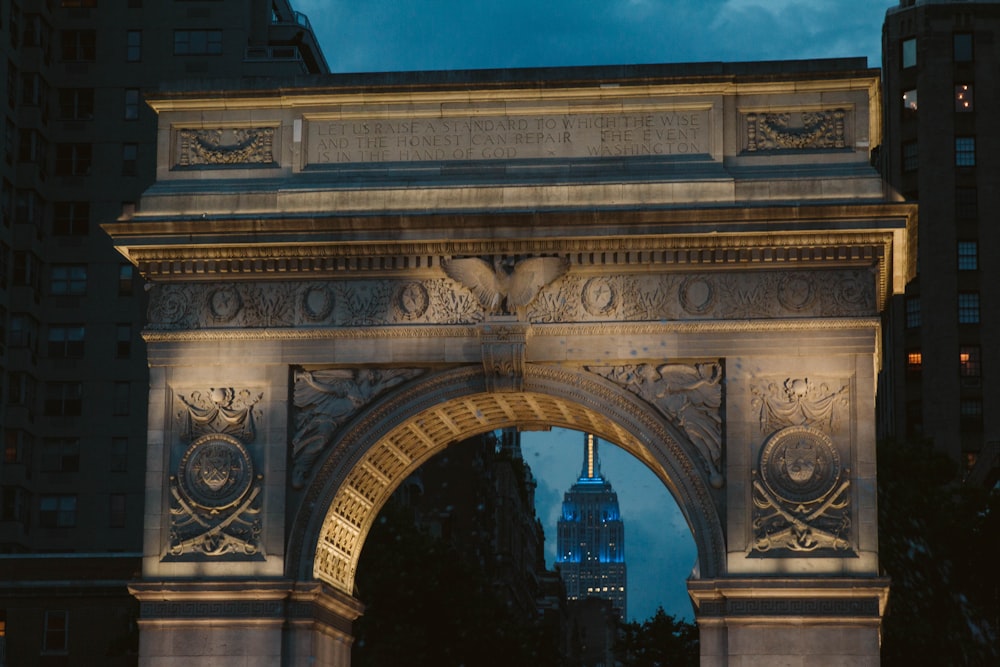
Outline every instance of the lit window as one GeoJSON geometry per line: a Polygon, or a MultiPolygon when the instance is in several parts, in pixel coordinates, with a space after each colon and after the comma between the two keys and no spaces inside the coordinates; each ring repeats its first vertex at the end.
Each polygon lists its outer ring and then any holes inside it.
{"type": "Polygon", "coordinates": [[[959,355],[961,376],[966,377],[979,377],[981,374],[981,369],[980,346],[961,346],[959,355]]]}
{"type": "Polygon", "coordinates": [[[954,62],[970,62],[974,59],[973,36],[971,33],[957,33],[953,36],[954,52],[954,62]]]}
{"type": "Polygon", "coordinates": [[[916,351],[907,351],[907,371],[911,373],[919,373],[922,369],[922,352],[918,350],[916,351]]]}
{"type": "Polygon", "coordinates": [[[68,642],[68,612],[64,611],[46,611],[44,619],[43,650],[44,653],[63,653],[67,652],[68,642]]]}
{"type": "Polygon", "coordinates": [[[975,137],[955,137],[955,165],[961,167],[971,167],[976,165],[975,141],[975,137]]]}
{"type": "Polygon", "coordinates": [[[87,281],[87,266],[82,264],[56,264],[51,267],[50,292],[55,295],[82,295],[86,293],[87,281]]]}
{"type": "Polygon", "coordinates": [[[901,45],[902,67],[907,68],[914,67],[917,63],[916,38],[911,38],[903,41],[901,45]]]}
{"type": "Polygon", "coordinates": [[[960,324],[977,324],[980,320],[980,307],[979,294],[972,292],[964,292],[958,294],[958,319],[960,324]]]}
{"type": "Polygon", "coordinates": [[[908,172],[916,170],[919,165],[919,156],[918,143],[914,141],[906,142],[902,145],[903,171],[908,172]]]}
{"type": "Polygon", "coordinates": [[[957,246],[958,250],[958,270],[978,270],[978,245],[976,241],[959,241],[957,246]]]}
{"type": "Polygon", "coordinates": [[[918,96],[916,88],[904,92],[903,97],[903,108],[907,111],[917,111],[918,105],[918,96]]]}
{"type": "Polygon", "coordinates": [[[77,497],[73,495],[42,495],[39,502],[39,522],[42,527],[51,528],[69,528],[76,526],[76,515],[77,497]]]}
{"type": "Polygon", "coordinates": [[[921,312],[919,299],[915,297],[908,297],[905,302],[905,319],[907,328],[915,328],[921,326],[921,312]]]}
{"type": "Polygon", "coordinates": [[[974,110],[973,101],[973,87],[969,84],[960,84],[955,86],[955,112],[971,112],[974,110]]]}

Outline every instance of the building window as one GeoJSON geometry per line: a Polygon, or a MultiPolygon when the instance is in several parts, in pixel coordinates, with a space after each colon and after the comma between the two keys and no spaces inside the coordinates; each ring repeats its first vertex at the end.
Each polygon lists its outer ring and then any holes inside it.
{"type": "Polygon", "coordinates": [[[907,328],[916,328],[921,326],[921,317],[920,300],[916,297],[908,297],[905,301],[905,322],[907,328]]]}
{"type": "Polygon", "coordinates": [[[45,416],[67,417],[78,416],[82,415],[82,382],[48,382],[46,386],[44,412],[45,416]]]}
{"type": "Polygon", "coordinates": [[[955,111],[962,113],[974,111],[973,89],[971,84],[959,84],[955,86],[955,111]]]}
{"type": "Polygon", "coordinates": [[[902,68],[907,68],[914,67],[917,63],[916,38],[909,38],[901,42],[901,52],[902,68]]]}
{"type": "Polygon", "coordinates": [[[983,403],[981,399],[975,398],[965,398],[960,400],[959,406],[960,412],[960,430],[963,432],[981,432],[983,425],[983,403]]]}
{"type": "Polygon", "coordinates": [[[44,495],[40,497],[39,514],[39,522],[42,527],[49,528],[70,528],[76,526],[76,515],[77,497],[73,495],[44,495]]]}
{"type": "Polygon", "coordinates": [[[976,165],[975,142],[975,137],[955,137],[955,165],[959,167],[972,167],[976,165]]]}
{"type": "Polygon", "coordinates": [[[4,449],[3,462],[6,464],[24,464],[28,462],[30,457],[33,443],[33,436],[28,432],[21,429],[6,429],[4,432],[4,449]]]}
{"type": "Polygon", "coordinates": [[[2,491],[0,514],[0,520],[5,521],[13,521],[25,525],[29,523],[29,517],[30,493],[24,488],[17,486],[3,486],[2,491]]]}
{"type": "Polygon", "coordinates": [[[92,145],[88,143],[63,143],[56,146],[55,174],[62,176],[80,176],[89,174],[92,162],[92,145]]]}
{"type": "Polygon", "coordinates": [[[89,234],[90,212],[90,202],[55,202],[53,212],[53,234],[57,236],[83,236],[89,234]]]}
{"type": "Polygon", "coordinates": [[[79,439],[73,438],[52,438],[43,441],[41,456],[41,471],[46,472],[79,472],[80,446],[79,439]]]}
{"type": "Polygon", "coordinates": [[[85,329],[82,324],[67,324],[65,325],[51,325],[48,330],[48,357],[53,358],[80,358],[84,356],[85,329]]]}
{"type": "Polygon", "coordinates": [[[38,338],[38,334],[40,327],[37,319],[27,314],[21,313],[15,313],[11,315],[7,341],[10,348],[23,348],[34,349],[38,338]]]}
{"type": "Polygon", "coordinates": [[[87,266],[83,264],[56,264],[51,267],[50,288],[50,293],[54,295],[82,295],[86,293],[87,283],[87,266]]]}
{"type": "Polygon", "coordinates": [[[110,442],[109,465],[110,472],[127,472],[128,452],[128,439],[125,437],[113,437],[110,442]]]}
{"type": "Polygon", "coordinates": [[[116,325],[116,335],[115,358],[129,358],[131,354],[132,336],[132,329],[131,324],[125,323],[120,323],[116,325]]]}
{"type": "Polygon", "coordinates": [[[59,89],[59,117],[64,120],[91,120],[94,116],[95,98],[94,89],[86,88],[59,89]]]}
{"type": "MultiPolygon", "coordinates": [[[[66,653],[68,648],[68,612],[47,610],[44,617],[43,653],[66,653]]],[[[73,500],[75,505],[75,497],[73,500]]]]}
{"type": "Polygon", "coordinates": [[[128,30],[126,33],[126,62],[139,62],[141,59],[142,43],[142,30],[128,30]]]}
{"type": "Polygon", "coordinates": [[[62,30],[61,35],[61,57],[63,61],[76,62],[93,62],[96,58],[96,30],[62,30]]]}
{"type": "Polygon", "coordinates": [[[976,219],[978,216],[978,191],[976,187],[958,187],[956,190],[956,216],[963,219],[976,219]]]}
{"type": "Polygon", "coordinates": [[[922,353],[918,350],[911,350],[906,352],[906,369],[909,374],[919,374],[922,370],[922,353]]]}
{"type": "Polygon", "coordinates": [[[121,528],[125,526],[126,522],[126,494],[109,494],[109,526],[112,528],[121,528]]]}
{"type": "Polygon", "coordinates": [[[41,107],[45,109],[48,97],[48,85],[39,73],[22,73],[21,97],[22,103],[26,106],[41,107]]]}
{"type": "Polygon", "coordinates": [[[135,143],[125,143],[122,147],[122,175],[129,176],[134,176],[137,172],[137,161],[138,145],[135,143]]]}
{"type": "Polygon", "coordinates": [[[917,170],[919,163],[919,156],[918,143],[915,141],[903,142],[902,148],[903,170],[905,172],[911,172],[917,170]]]}
{"type": "Polygon", "coordinates": [[[113,414],[116,416],[127,416],[130,412],[130,382],[115,382],[113,392],[113,414]]]}
{"type": "Polygon", "coordinates": [[[37,393],[37,380],[28,373],[20,371],[13,371],[8,374],[8,403],[11,405],[18,405],[26,407],[30,410],[34,410],[37,393]]]}
{"type": "Polygon", "coordinates": [[[44,165],[47,148],[47,142],[40,132],[34,129],[23,129],[19,131],[18,154],[18,161],[44,165]]]}
{"type": "Polygon", "coordinates": [[[953,35],[954,53],[954,62],[971,62],[974,58],[974,48],[973,35],[970,33],[957,33],[953,35]]]}
{"type": "Polygon", "coordinates": [[[958,269],[965,271],[978,270],[978,245],[976,241],[959,241],[957,246],[958,262],[958,269]]]}
{"type": "Polygon", "coordinates": [[[980,320],[980,309],[979,294],[972,292],[963,292],[958,294],[958,319],[960,324],[978,324],[980,320]]]}
{"type": "Polygon", "coordinates": [[[136,120],[139,118],[140,92],[138,88],[130,88],[124,90],[124,120],[136,120]]]}
{"type": "Polygon", "coordinates": [[[979,377],[981,374],[981,367],[980,346],[961,346],[959,355],[960,365],[960,375],[963,377],[979,377]]]}
{"type": "Polygon", "coordinates": [[[918,94],[916,89],[911,89],[903,92],[903,111],[916,112],[918,107],[918,94]]]}
{"type": "Polygon", "coordinates": [[[129,296],[133,293],[134,273],[134,267],[130,264],[122,264],[119,269],[118,290],[119,296],[129,296]]]}
{"type": "Polygon", "coordinates": [[[16,142],[17,128],[11,119],[5,119],[4,148],[4,161],[12,165],[16,150],[16,142]]]}
{"type": "Polygon", "coordinates": [[[217,55],[222,53],[222,30],[174,30],[174,55],[217,55]]]}

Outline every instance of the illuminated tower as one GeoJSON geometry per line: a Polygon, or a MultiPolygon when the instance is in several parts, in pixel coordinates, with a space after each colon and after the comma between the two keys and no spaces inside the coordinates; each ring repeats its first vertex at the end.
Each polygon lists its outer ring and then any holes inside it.
{"type": "Polygon", "coordinates": [[[586,433],[584,440],[584,457],[582,471],[577,481],[564,496],[562,515],[558,523],[557,548],[557,563],[566,587],[567,598],[571,600],[595,597],[610,600],[624,621],[626,617],[626,567],[624,553],[624,527],[620,514],[617,496],[610,483],[601,475],[597,437],[586,433]]]}

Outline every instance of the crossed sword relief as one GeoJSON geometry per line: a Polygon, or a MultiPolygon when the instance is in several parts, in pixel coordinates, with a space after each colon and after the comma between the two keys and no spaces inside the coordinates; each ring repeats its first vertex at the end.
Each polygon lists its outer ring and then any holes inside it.
{"type": "Polygon", "coordinates": [[[791,512],[782,507],[782,502],[770,494],[758,478],[753,480],[753,488],[762,497],[763,501],[755,496],[753,500],[755,506],[762,510],[774,509],[770,514],[756,518],[753,523],[756,528],[765,530],[765,535],[756,541],[756,548],[762,551],[766,551],[775,546],[785,546],[794,551],[811,551],[824,546],[835,548],[846,548],[848,543],[837,535],[809,524],[822,517],[829,509],[841,509],[847,506],[848,500],[838,501],[849,487],[850,481],[846,480],[814,510],[809,513],[804,504],[800,504],[791,512]],[[770,534],[766,532],[765,524],[779,515],[791,525],[776,533],[770,534]]]}
{"type": "MultiPolygon", "coordinates": [[[[214,525],[200,516],[201,512],[186,501],[178,489],[176,478],[171,476],[171,492],[179,507],[170,509],[171,514],[176,517],[172,533],[196,523],[207,531],[196,536],[173,543],[170,548],[172,555],[180,555],[189,549],[202,551],[207,555],[220,555],[230,551],[241,549],[247,554],[257,553],[257,547],[251,542],[225,532],[226,528],[235,523],[241,524],[253,532],[257,532],[256,520],[247,520],[243,518],[244,513],[256,517],[262,509],[250,507],[261,491],[259,486],[254,487],[243,502],[224,519],[214,525]]],[[[212,509],[208,513],[214,516],[219,514],[219,509],[212,509]]]]}

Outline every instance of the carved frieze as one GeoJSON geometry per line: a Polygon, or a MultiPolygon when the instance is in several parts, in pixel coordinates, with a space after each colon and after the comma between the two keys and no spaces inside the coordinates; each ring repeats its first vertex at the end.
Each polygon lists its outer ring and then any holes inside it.
{"type": "MultiPolygon", "coordinates": [[[[876,286],[870,271],[843,269],[792,272],[651,273],[589,277],[569,274],[527,291],[532,298],[509,303],[523,320],[538,323],[622,322],[872,316],[876,313],[876,286]]],[[[219,328],[247,329],[293,327],[359,327],[425,324],[479,324],[488,312],[476,290],[449,278],[418,280],[361,280],[153,284],[148,311],[149,329],[162,331],[219,328]]],[[[504,292],[482,291],[498,303],[510,297],[504,292]]]]}
{"type": "Polygon", "coordinates": [[[331,444],[340,427],[376,397],[389,389],[423,373],[423,369],[361,369],[296,370],[294,374],[293,402],[295,432],[292,439],[292,486],[300,489],[311,473],[314,465],[331,444]]]}
{"type": "Polygon", "coordinates": [[[259,412],[256,406],[263,396],[245,389],[238,392],[232,388],[222,387],[176,396],[178,431],[181,440],[189,443],[170,479],[170,533],[168,551],[171,557],[194,556],[218,557],[226,555],[247,557],[259,553],[262,475],[255,474],[253,459],[246,445],[254,439],[259,412]]]}
{"type": "Polygon", "coordinates": [[[723,369],[720,361],[691,364],[670,363],[658,366],[643,364],[619,366],[591,366],[586,369],[621,385],[653,406],[686,436],[702,456],[709,473],[709,481],[716,488],[721,488],[724,483],[722,471],[723,437],[722,390],[723,369]]]}
{"type": "Polygon", "coordinates": [[[783,382],[771,381],[754,384],[750,387],[752,410],[757,414],[760,432],[770,433],[777,429],[789,426],[814,426],[832,434],[839,430],[842,409],[846,410],[849,400],[849,390],[846,384],[810,381],[808,378],[787,378],[783,382]]]}
{"type": "Polygon", "coordinates": [[[832,149],[843,149],[849,146],[845,128],[847,115],[846,109],[834,109],[830,110],[747,113],[744,117],[746,132],[746,143],[745,152],[750,153],[764,151],[832,149]]]}
{"type": "Polygon", "coordinates": [[[818,429],[805,426],[790,426],[780,430],[770,437],[761,451],[758,469],[754,472],[752,487],[753,509],[753,551],[760,553],[788,551],[795,552],[813,552],[819,550],[845,551],[849,549],[848,531],[851,525],[848,470],[842,470],[839,454],[830,437],[818,429]]]}
{"type": "Polygon", "coordinates": [[[275,127],[258,127],[256,128],[233,128],[181,129],[176,131],[177,150],[176,166],[182,168],[211,168],[256,165],[271,165],[275,163],[274,149],[275,127]]]}

